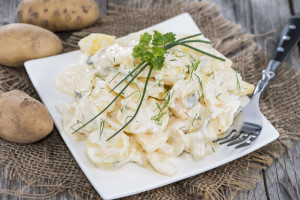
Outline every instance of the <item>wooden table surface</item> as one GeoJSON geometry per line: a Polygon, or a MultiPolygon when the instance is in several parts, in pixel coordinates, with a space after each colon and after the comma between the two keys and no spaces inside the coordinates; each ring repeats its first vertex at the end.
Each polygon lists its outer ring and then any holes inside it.
{"type": "MultiPolygon", "coordinates": [[[[269,53],[271,53],[279,33],[282,28],[290,16],[295,14],[300,13],[300,0],[210,0],[220,6],[220,13],[232,22],[241,25],[246,32],[251,33],[258,34],[267,32],[271,30],[276,30],[276,34],[274,34],[274,41],[270,43],[268,47],[269,53]]],[[[297,142],[292,148],[288,149],[286,153],[282,156],[267,169],[262,171],[262,179],[261,180],[254,189],[247,191],[240,191],[235,198],[237,200],[242,199],[257,200],[274,199],[287,200],[291,199],[300,200],[300,142],[297,142]]],[[[20,0],[0,0],[0,25],[16,22],[16,9],[20,0]]],[[[4,167],[0,165],[0,188],[5,189],[16,188],[16,184],[23,188],[23,185],[13,181],[9,182],[2,178],[4,173],[4,167]]],[[[300,60],[299,49],[297,47],[287,61],[292,67],[300,69],[300,60]]],[[[107,5],[106,0],[96,0],[103,14],[105,12],[107,5]]],[[[65,192],[51,198],[51,200],[62,199],[70,199],[71,197],[65,192]]],[[[256,41],[261,45],[264,45],[264,38],[257,37],[256,41]]],[[[4,200],[17,198],[9,196],[0,196],[4,200]]]]}

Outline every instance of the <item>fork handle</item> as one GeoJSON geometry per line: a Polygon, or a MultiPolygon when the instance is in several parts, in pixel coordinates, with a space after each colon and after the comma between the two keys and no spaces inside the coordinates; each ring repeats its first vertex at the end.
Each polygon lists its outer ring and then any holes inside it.
{"type": "Polygon", "coordinates": [[[300,15],[296,15],[296,16],[291,17],[281,32],[276,48],[273,53],[266,69],[262,71],[262,78],[258,83],[256,89],[255,87],[254,95],[258,93],[260,94],[266,89],[270,82],[275,76],[276,69],[277,69],[286,58],[291,51],[291,50],[298,42],[300,38],[300,15]]]}

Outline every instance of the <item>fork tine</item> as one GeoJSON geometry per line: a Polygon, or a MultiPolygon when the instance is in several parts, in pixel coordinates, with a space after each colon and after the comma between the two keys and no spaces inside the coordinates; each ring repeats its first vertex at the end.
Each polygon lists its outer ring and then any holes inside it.
{"type": "Polygon", "coordinates": [[[229,139],[225,141],[218,143],[221,145],[235,140],[241,136],[242,134],[246,134],[245,133],[244,131],[240,131],[240,132],[237,136],[233,137],[232,137],[229,139]]]}
{"type": "Polygon", "coordinates": [[[251,134],[247,134],[241,137],[243,139],[241,140],[237,140],[232,142],[226,145],[229,146],[230,146],[242,143],[243,142],[244,142],[250,138],[253,134],[249,133],[251,134]]]}
{"type": "Polygon", "coordinates": [[[235,149],[237,149],[250,145],[257,137],[257,135],[252,135],[247,141],[235,147],[235,149]]]}
{"type": "Polygon", "coordinates": [[[234,135],[236,131],[234,128],[228,135],[222,138],[220,138],[216,140],[213,141],[213,143],[218,142],[222,140],[226,139],[234,135]]]}

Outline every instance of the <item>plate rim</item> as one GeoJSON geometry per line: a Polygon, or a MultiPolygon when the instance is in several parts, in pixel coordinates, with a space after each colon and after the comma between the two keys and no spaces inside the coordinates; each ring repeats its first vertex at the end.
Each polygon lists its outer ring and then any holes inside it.
{"type": "MultiPolygon", "coordinates": [[[[227,160],[209,169],[205,170],[201,172],[196,172],[189,174],[184,177],[178,178],[171,181],[171,182],[167,181],[163,183],[159,183],[150,187],[146,187],[137,191],[130,191],[126,193],[113,195],[109,195],[99,189],[99,191],[95,185],[94,186],[94,182],[91,178],[89,174],[83,166],[83,164],[78,155],[74,154],[74,153],[70,147],[71,145],[68,140],[68,135],[60,131],[58,127],[57,129],[60,135],[63,139],[69,150],[79,166],[89,181],[95,189],[103,199],[110,199],[119,198],[131,195],[136,194],[150,190],[170,184],[205,172],[212,169],[219,167],[230,162],[246,155],[252,152],[252,150],[240,156],[235,158],[228,161],[227,160]]],[[[39,85],[34,77],[34,74],[32,73],[35,63],[50,60],[54,58],[60,57],[64,57],[68,55],[72,55],[80,52],[80,50],[73,51],[49,57],[36,59],[24,62],[25,68],[31,81],[41,100],[46,107],[50,114],[53,119],[55,126],[59,127],[56,121],[52,115],[48,107],[46,106],[44,96],[41,92],[39,85]]],[[[193,21],[196,26],[199,27],[195,23],[191,16],[187,13],[183,13],[158,24],[157,24],[146,29],[149,29],[163,23],[167,23],[169,20],[173,20],[177,18],[184,17],[188,19],[193,21]]],[[[275,128],[266,118],[262,113],[263,118],[268,122],[275,131],[272,139],[264,144],[260,147],[255,149],[254,151],[272,142],[279,137],[279,133],[275,128]]]]}

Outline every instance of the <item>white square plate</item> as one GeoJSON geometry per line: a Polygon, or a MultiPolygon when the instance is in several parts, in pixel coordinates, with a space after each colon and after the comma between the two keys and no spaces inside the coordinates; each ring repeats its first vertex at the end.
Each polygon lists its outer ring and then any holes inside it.
{"type": "MultiPolygon", "coordinates": [[[[30,61],[25,63],[26,70],[36,90],[49,111],[54,120],[56,126],[65,142],[81,168],[91,183],[103,199],[111,199],[118,198],[142,192],[178,181],[204,172],[222,165],[252,152],[275,140],[280,135],[267,119],[263,116],[263,129],[259,138],[250,146],[236,150],[232,147],[220,146],[215,153],[197,162],[193,160],[191,156],[185,153],[176,159],[175,164],[179,167],[179,172],[173,176],[168,176],[162,175],[154,171],[151,167],[143,168],[133,163],[129,163],[115,169],[101,169],[96,167],[91,164],[85,155],[84,150],[84,142],[74,141],[65,134],[63,130],[61,121],[62,117],[55,108],[56,102],[61,101],[69,104],[74,102],[74,99],[60,92],[56,89],[54,81],[56,76],[64,70],[68,65],[78,63],[80,58],[80,51],[75,51],[64,54],[30,61]]],[[[192,34],[200,33],[199,29],[189,14],[185,13],[154,26],[157,29],[162,29],[166,31],[171,31],[177,34],[183,33],[192,34]]]]}

